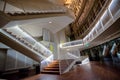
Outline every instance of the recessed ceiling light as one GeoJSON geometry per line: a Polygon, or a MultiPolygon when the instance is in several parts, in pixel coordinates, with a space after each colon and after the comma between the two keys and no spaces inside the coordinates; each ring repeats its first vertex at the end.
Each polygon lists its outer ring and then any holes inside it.
{"type": "Polygon", "coordinates": [[[48,23],[53,23],[51,21],[48,23]]]}

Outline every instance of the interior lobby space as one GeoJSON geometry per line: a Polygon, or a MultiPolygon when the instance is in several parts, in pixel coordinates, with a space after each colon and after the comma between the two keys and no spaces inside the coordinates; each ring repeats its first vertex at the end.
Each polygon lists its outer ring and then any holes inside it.
{"type": "Polygon", "coordinates": [[[0,0],[0,80],[120,80],[120,22],[120,0],[0,0]]]}
{"type": "Polygon", "coordinates": [[[94,62],[90,62],[92,63],[88,63],[83,65],[78,65],[73,69],[67,73],[60,75],[43,74],[39,74],[34,76],[23,79],[24,80],[118,80],[120,79],[119,76],[120,72],[116,69],[114,68],[116,67],[109,67],[105,65],[98,63],[94,62]]]}

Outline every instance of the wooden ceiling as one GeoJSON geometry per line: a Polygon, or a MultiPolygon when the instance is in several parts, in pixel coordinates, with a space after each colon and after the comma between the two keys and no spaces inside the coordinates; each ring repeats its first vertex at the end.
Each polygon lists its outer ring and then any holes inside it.
{"type": "Polygon", "coordinates": [[[87,32],[88,34],[89,32],[96,23],[100,17],[103,13],[104,11],[107,7],[111,1],[112,0],[87,0],[85,3],[84,8],[83,6],[83,11],[82,9],[80,13],[79,11],[79,15],[73,23],[71,23],[69,28],[71,29],[67,30],[66,31],[66,36],[68,37],[72,40],[82,39],[85,35],[86,37],[87,32]]]}

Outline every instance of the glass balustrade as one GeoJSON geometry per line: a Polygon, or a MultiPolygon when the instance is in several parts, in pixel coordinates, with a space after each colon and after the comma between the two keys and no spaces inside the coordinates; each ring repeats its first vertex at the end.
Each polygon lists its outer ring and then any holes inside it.
{"type": "Polygon", "coordinates": [[[83,44],[83,40],[75,40],[77,41],[73,41],[60,44],[60,47],[63,48],[71,47],[78,46],[82,46],[83,44]]]}

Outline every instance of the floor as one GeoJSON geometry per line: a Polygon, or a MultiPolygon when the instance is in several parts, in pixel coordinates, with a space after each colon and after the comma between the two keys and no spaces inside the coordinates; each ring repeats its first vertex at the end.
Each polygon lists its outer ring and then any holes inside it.
{"type": "Polygon", "coordinates": [[[44,74],[40,74],[30,77],[29,77],[25,79],[22,80],[120,80],[120,69],[116,68],[117,67],[112,65],[112,64],[109,66],[105,64],[97,62],[91,62],[83,65],[76,65],[70,72],[60,75],[54,75],[44,74]]]}

